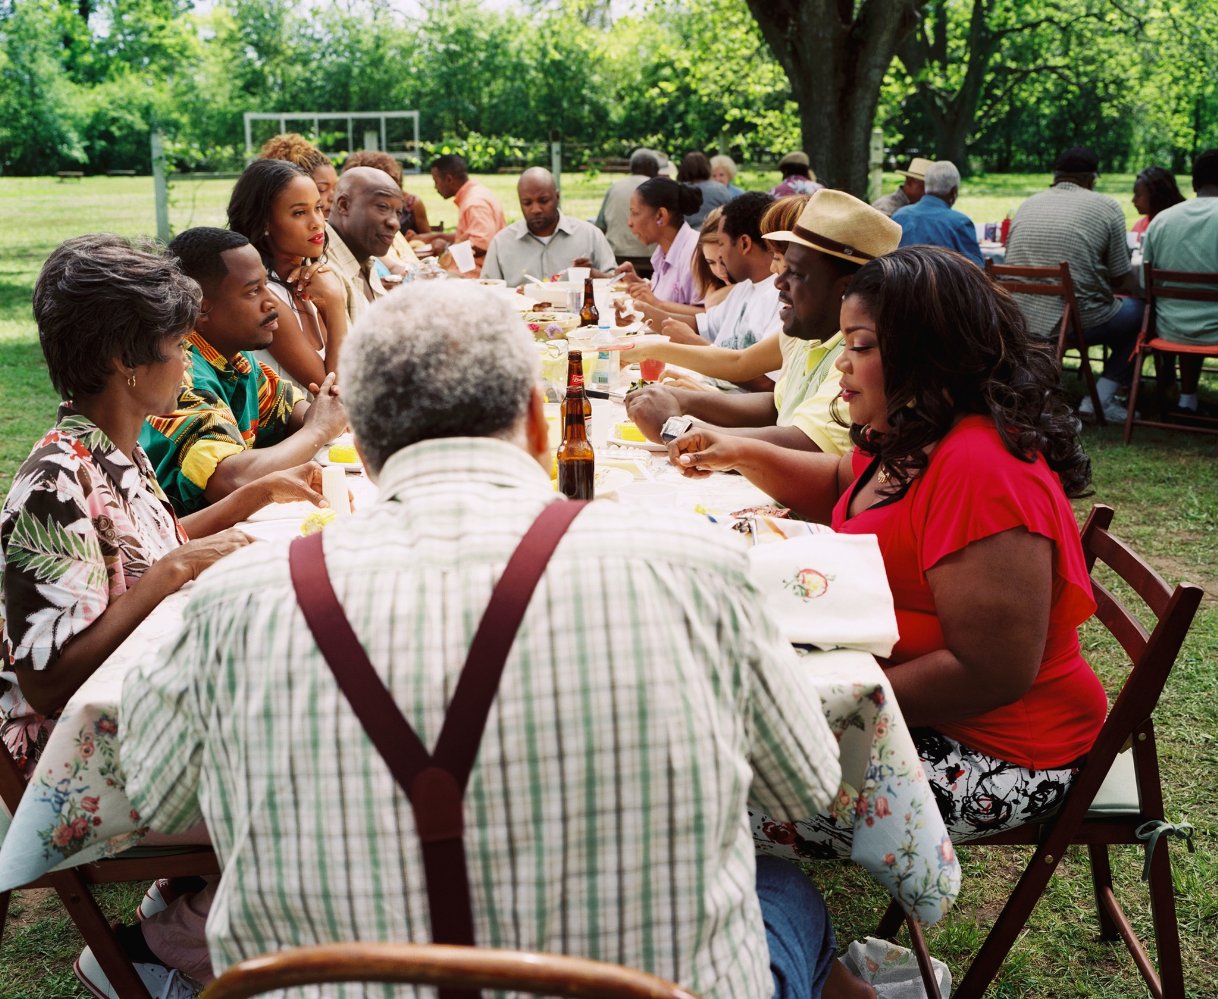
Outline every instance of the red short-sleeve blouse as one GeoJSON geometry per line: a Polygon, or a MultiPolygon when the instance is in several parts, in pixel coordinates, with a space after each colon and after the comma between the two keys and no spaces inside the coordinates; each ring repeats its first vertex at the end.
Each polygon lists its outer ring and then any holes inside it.
{"type": "Polygon", "coordinates": [[[933,450],[928,466],[900,498],[875,505],[853,517],[847,515],[849,503],[864,475],[871,474],[872,459],[857,451],[853,458],[856,482],[840,499],[833,512],[832,528],[843,533],[877,534],[894,599],[900,638],[890,659],[895,665],[946,647],[926,573],[946,556],[978,540],[1019,526],[1050,539],[1054,546],[1054,582],[1046,646],[1040,670],[1030,689],[1017,701],[973,717],[937,727],[951,738],[995,757],[1036,769],[1065,765],[1088,752],[1103,723],[1108,707],[1104,690],[1080,651],[1077,629],[1096,609],[1073,512],[1058,478],[1040,455],[1031,464],[1009,454],[989,417],[969,416],[960,421],[933,450]]]}

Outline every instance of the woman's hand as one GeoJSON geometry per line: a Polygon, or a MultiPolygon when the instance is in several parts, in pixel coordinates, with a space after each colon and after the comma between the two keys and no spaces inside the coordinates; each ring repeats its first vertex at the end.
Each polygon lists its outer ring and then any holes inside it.
{"type": "Polygon", "coordinates": [[[632,283],[636,283],[641,280],[638,275],[632,262],[627,261],[615,268],[612,275],[625,280],[628,284],[632,283]]]}
{"type": "Polygon", "coordinates": [[[716,433],[702,429],[694,429],[671,442],[668,447],[670,462],[679,468],[686,477],[707,477],[714,471],[734,469],[737,463],[736,448],[739,439],[729,435],[716,433]]]}
{"type": "Polygon", "coordinates": [[[316,258],[304,258],[285,278],[285,283],[298,295],[307,300],[305,293],[308,289],[314,277],[320,272],[328,270],[328,266],[323,256],[316,258]]]}
{"type": "Polygon", "coordinates": [[[219,533],[185,543],[164,557],[157,565],[173,570],[178,580],[175,590],[196,578],[206,569],[223,557],[251,543],[253,538],[236,528],[231,528],[219,533]]]}
{"type": "Polygon", "coordinates": [[[648,282],[639,280],[629,283],[627,289],[627,293],[634,301],[636,305],[655,305],[658,301],[651,288],[648,282]]]}
{"type": "Polygon", "coordinates": [[[335,273],[326,267],[309,271],[308,280],[302,279],[299,283],[298,294],[303,300],[312,302],[323,315],[328,315],[335,306],[346,309],[346,291],[335,273]]]}
{"type": "Polygon", "coordinates": [[[323,508],[328,505],[322,493],[322,467],[315,461],[310,461],[288,469],[269,473],[261,478],[258,483],[264,491],[267,503],[282,503],[304,501],[323,508]]]}
{"type": "Polygon", "coordinates": [[[714,391],[710,386],[683,373],[666,373],[661,380],[662,385],[670,388],[697,392],[714,391]]]}

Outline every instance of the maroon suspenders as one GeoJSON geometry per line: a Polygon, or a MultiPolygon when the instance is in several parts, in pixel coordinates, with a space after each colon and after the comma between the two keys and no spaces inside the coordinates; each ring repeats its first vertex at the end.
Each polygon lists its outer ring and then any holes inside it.
{"type": "MultiPolygon", "coordinates": [[[[290,548],[290,573],[296,596],[314,640],[368,735],[410,801],[421,844],[434,943],[474,945],[472,909],[463,839],[463,796],[506,659],[535,588],[557,544],[585,502],[550,502],[526,533],[506,565],[476,632],[433,753],[429,754],[372,665],[337,600],[325,566],[321,532],[294,541],[290,548]]],[[[441,989],[442,999],[468,999],[478,992],[441,989]]]]}

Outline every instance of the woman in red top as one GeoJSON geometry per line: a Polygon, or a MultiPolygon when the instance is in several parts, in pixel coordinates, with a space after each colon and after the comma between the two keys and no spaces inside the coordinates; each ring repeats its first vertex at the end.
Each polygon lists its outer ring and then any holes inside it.
{"type": "MultiPolygon", "coordinates": [[[[802,482],[801,495],[777,497],[804,515],[830,522],[836,531],[877,535],[894,597],[900,638],[885,668],[953,838],[967,839],[1024,823],[1056,808],[1107,714],[1104,690],[1081,654],[1076,628],[1095,611],[1070,497],[1082,494],[1090,483],[1090,463],[1078,444],[1075,420],[1063,399],[1053,357],[1031,341],[1014,300],[962,256],[936,247],[902,248],[865,265],[851,281],[841,307],[841,395],[834,407],[848,409],[855,452],[840,459],[804,453],[771,456],[802,482]]],[[[678,463],[697,468],[702,442],[693,439],[678,463]]]]}

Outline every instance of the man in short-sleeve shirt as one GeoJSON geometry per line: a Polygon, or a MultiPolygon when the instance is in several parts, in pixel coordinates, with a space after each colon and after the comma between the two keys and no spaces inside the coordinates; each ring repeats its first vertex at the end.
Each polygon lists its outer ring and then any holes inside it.
{"type": "Polygon", "coordinates": [[[139,438],[162,487],[179,515],[194,512],[262,475],[304,463],[346,427],[346,417],[330,376],[312,405],[249,352],[269,345],[277,327],[277,298],[267,289],[266,270],[256,250],[239,233],[202,226],[182,233],[169,245],[187,275],[198,281],[203,290],[202,309],[194,332],[188,337],[190,360],[175,412],[147,418],[139,438]]]}
{"type": "MultiPolygon", "coordinates": [[[[1131,352],[1141,324],[1143,306],[1137,281],[1131,271],[1123,210],[1113,198],[1094,192],[1099,158],[1090,149],[1078,147],[1066,151],[1057,159],[1053,186],[1025,200],[1014,216],[1004,263],[1014,266],[1057,267],[1062,260],[1068,263],[1087,344],[1107,344],[1111,349],[1097,387],[1106,420],[1124,423],[1126,411],[1112,396],[1131,378],[1131,352]],[[1117,293],[1134,297],[1117,298],[1117,293]]],[[[1033,335],[1054,337],[1064,309],[1060,299],[1015,294],[1033,335]]],[[[1080,414],[1094,414],[1089,395],[1080,406],[1080,414]]]]}
{"type": "MultiPolygon", "coordinates": [[[[489,189],[469,178],[467,165],[462,157],[454,154],[447,154],[437,158],[431,169],[435,189],[443,198],[452,198],[459,211],[455,232],[449,236],[433,237],[433,246],[440,252],[449,245],[468,241],[472,247],[475,263],[474,269],[463,273],[476,277],[480,275],[486,253],[495,235],[507,226],[502,204],[489,189]]],[[[445,265],[447,269],[457,271],[457,265],[451,261],[445,265]]]]}

